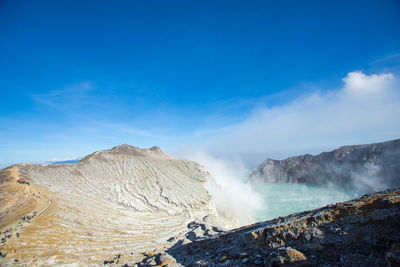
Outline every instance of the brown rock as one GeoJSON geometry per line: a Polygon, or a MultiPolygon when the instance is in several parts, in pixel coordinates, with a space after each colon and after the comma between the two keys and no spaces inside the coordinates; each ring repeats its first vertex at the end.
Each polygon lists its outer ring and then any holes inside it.
{"type": "Polygon", "coordinates": [[[295,249],[288,247],[287,248],[283,248],[286,254],[285,257],[286,255],[285,259],[287,259],[287,261],[291,263],[293,262],[306,261],[307,259],[303,253],[295,249]]]}
{"type": "Polygon", "coordinates": [[[255,245],[258,247],[262,247],[265,245],[266,241],[266,234],[265,229],[262,229],[254,231],[244,234],[244,241],[246,244],[250,244],[255,245]]]}
{"type": "Polygon", "coordinates": [[[220,262],[223,262],[227,260],[227,256],[223,256],[220,258],[219,259],[218,261],[220,262]]]}
{"type": "Polygon", "coordinates": [[[278,266],[283,264],[287,265],[291,265],[296,264],[307,261],[307,259],[303,253],[297,250],[290,247],[282,247],[271,253],[270,257],[267,261],[266,266],[278,266]]]}
{"type": "Polygon", "coordinates": [[[176,265],[176,261],[173,257],[168,254],[164,253],[162,253],[159,257],[159,266],[168,266],[166,265],[171,266],[176,265]]]}

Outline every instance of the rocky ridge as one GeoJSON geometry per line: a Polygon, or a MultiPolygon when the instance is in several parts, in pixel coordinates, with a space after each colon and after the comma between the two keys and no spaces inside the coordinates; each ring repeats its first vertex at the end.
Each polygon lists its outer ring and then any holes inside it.
{"type": "Polygon", "coordinates": [[[197,240],[188,244],[177,244],[165,252],[147,258],[140,263],[144,266],[151,266],[151,261],[161,263],[160,258],[166,258],[184,266],[389,266],[399,266],[400,262],[400,189],[396,188],[364,196],[354,200],[327,206],[317,209],[294,214],[284,217],[280,217],[270,221],[262,222],[228,231],[211,238],[197,240]]]}
{"type": "Polygon", "coordinates": [[[400,139],[390,141],[365,145],[344,146],[330,152],[324,152],[315,156],[309,154],[292,157],[282,160],[267,159],[258,167],[252,171],[250,178],[253,182],[260,183],[288,183],[331,184],[349,189],[359,188],[363,192],[372,192],[400,185],[400,139]]]}

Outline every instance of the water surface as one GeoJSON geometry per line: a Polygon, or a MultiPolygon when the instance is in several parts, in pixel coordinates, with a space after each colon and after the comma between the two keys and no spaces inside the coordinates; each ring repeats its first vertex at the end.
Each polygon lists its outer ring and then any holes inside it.
{"type": "Polygon", "coordinates": [[[256,216],[256,221],[269,220],[281,216],[285,216],[293,213],[312,209],[321,207],[325,205],[349,200],[360,196],[362,194],[358,193],[345,191],[337,188],[325,186],[298,184],[258,184],[253,186],[255,191],[262,195],[264,202],[263,208],[256,216]]]}

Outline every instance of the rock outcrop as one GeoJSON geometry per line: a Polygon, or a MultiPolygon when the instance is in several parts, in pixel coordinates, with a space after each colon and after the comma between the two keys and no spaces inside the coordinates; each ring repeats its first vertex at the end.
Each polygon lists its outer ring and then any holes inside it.
{"type": "Polygon", "coordinates": [[[215,237],[199,240],[183,245],[178,243],[166,252],[178,262],[184,266],[389,266],[399,266],[400,230],[400,189],[396,188],[364,196],[358,199],[278,218],[270,221],[262,222],[225,232],[215,237]]]}
{"type": "Polygon", "coordinates": [[[60,265],[78,263],[83,266],[123,262],[132,263],[142,258],[142,253],[164,250],[179,241],[188,242],[197,238],[217,234],[224,225],[218,216],[212,197],[203,186],[209,173],[196,162],[180,159],[172,159],[157,147],[142,149],[126,145],[121,145],[108,150],[96,152],[84,158],[75,164],[42,165],[32,164],[21,164],[9,167],[0,172],[0,227],[2,238],[0,245],[0,265],[10,265],[16,263],[23,265],[60,265]],[[19,183],[18,179],[22,179],[28,183],[19,183]]]}
{"type": "Polygon", "coordinates": [[[250,178],[253,182],[280,183],[288,183],[331,184],[350,189],[358,188],[362,191],[367,192],[372,192],[400,185],[400,139],[379,143],[364,145],[344,146],[330,152],[325,152],[315,156],[307,155],[292,157],[282,160],[267,159],[257,168],[252,171],[250,178]]]}

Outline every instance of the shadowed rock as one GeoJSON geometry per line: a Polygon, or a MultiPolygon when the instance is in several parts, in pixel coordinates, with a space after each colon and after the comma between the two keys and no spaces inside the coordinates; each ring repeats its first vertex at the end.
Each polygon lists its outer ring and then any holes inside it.
{"type": "Polygon", "coordinates": [[[389,263],[394,267],[399,259],[400,225],[400,189],[394,189],[364,196],[358,199],[304,212],[294,214],[232,230],[211,238],[200,240],[184,245],[177,244],[167,251],[179,263],[185,266],[323,266],[385,266],[389,263]]]}

